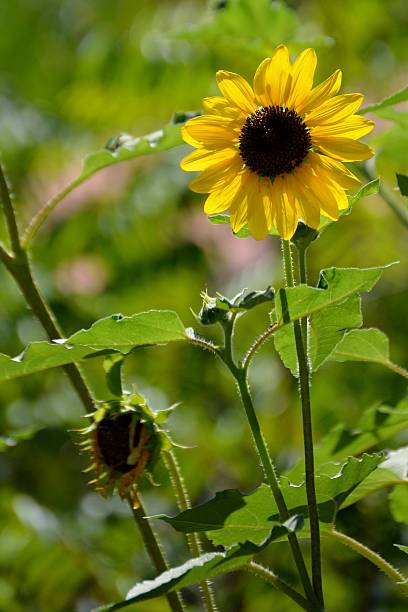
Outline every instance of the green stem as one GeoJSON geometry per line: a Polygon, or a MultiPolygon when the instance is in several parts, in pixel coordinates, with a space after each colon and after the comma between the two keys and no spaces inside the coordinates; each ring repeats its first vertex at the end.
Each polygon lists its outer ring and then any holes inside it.
{"type": "Polygon", "coordinates": [[[291,598],[296,603],[303,609],[309,611],[314,611],[312,605],[302,596],[287,583],[279,577],[271,570],[255,562],[251,562],[242,569],[244,569],[271,584],[277,589],[281,591],[291,598]]]}
{"type": "Polygon", "coordinates": [[[393,581],[398,583],[405,581],[405,576],[400,572],[378,554],[358,541],[342,533],[335,530],[323,531],[322,534],[325,538],[332,539],[353,550],[368,560],[375,565],[393,581]]]}
{"type": "Polygon", "coordinates": [[[0,198],[2,203],[11,244],[13,252],[17,255],[21,250],[20,236],[16,217],[9,190],[2,166],[0,164],[0,198]]]}
{"type": "MultiPolygon", "coordinates": [[[[298,262],[299,278],[300,284],[304,284],[307,285],[307,265],[306,254],[307,248],[300,247],[299,245],[297,249],[298,255],[298,262]]],[[[308,353],[308,325],[307,318],[303,317],[300,322],[304,344],[305,352],[307,356],[308,353]]]]}
{"type": "MultiPolygon", "coordinates": [[[[159,542],[145,511],[140,499],[134,491],[132,494],[133,500],[129,495],[128,501],[144,542],[147,551],[157,571],[160,574],[168,570],[169,566],[159,542]]],[[[165,595],[172,612],[184,612],[185,608],[181,593],[173,591],[165,595]]]]}
{"type": "MultiPolygon", "coordinates": [[[[181,512],[191,508],[191,503],[181,470],[174,449],[163,453],[163,460],[169,473],[170,477],[176,496],[178,508],[181,512]]],[[[213,591],[209,580],[203,580],[199,585],[202,598],[205,609],[209,612],[217,612],[217,607],[213,591]]],[[[191,554],[195,557],[199,557],[203,552],[202,542],[198,533],[191,533],[186,535],[191,554]]]]}
{"type": "MultiPolygon", "coordinates": [[[[37,285],[32,272],[29,257],[20,239],[19,231],[12,202],[6,181],[0,165],[0,196],[3,203],[13,253],[9,254],[4,247],[0,244],[0,258],[18,285],[27,303],[30,307],[34,315],[42,325],[50,340],[63,339],[63,334],[51,309],[42,295],[37,285]]],[[[150,554],[160,572],[165,571],[167,566],[154,533],[146,522],[143,509],[135,510],[130,499],[134,516],[142,533],[145,543],[148,539],[150,543],[150,554]]],[[[94,400],[85,380],[78,366],[74,364],[68,364],[63,367],[84,406],[87,413],[95,412],[94,400]]],[[[172,612],[184,612],[184,607],[182,601],[177,593],[171,593],[167,596],[172,612]]],[[[32,224],[31,237],[42,223],[38,221],[32,224]]],[[[45,211],[37,219],[46,219],[45,211]]],[[[76,186],[72,182],[70,191],[76,186]]],[[[58,201],[54,197],[54,207],[58,201]]],[[[51,211],[50,204],[46,210],[51,211]]],[[[69,192],[67,187],[65,194],[69,192]]]]}
{"type": "MultiPolygon", "coordinates": [[[[259,423],[253,404],[249,389],[247,377],[247,370],[242,367],[238,367],[235,362],[233,352],[232,336],[235,317],[233,315],[229,320],[224,323],[225,346],[223,351],[219,351],[219,354],[235,379],[238,385],[241,399],[266,478],[271,490],[278,508],[280,519],[282,523],[289,519],[290,515],[280,487],[280,484],[264,438],[259,423]]],[[[292,552],[306,596],[311,602],[315,601],[315,597],[314,593],[299,544],[295,533],[289,532],[288,539],[292,552]]]]}
{"type": "MultiPolygon", "coordinates": [[[[34,279],[28,257],[25,251],[21,251],[18,258],[14,258],[9,262],[8,267],[20,289],[27,303],[30,307],[34,315],[40,322],[47,334],[50,340],[61,339],[64,337],[54,315],[42,295],[34,279]]],[[[95,410],[94,400],[78,365],[74,364],[68,364],[63,367],[77,393],[85,407],[88,414],[95,410]]]]}
{"type": "MultiPolygon", "coordinates": [[[[306,479],[306,488],[309,512],[311,537],[312,575],[315,594],[323,609],[324,605],[321,571],[321,561],[320,528],[315,486],[313,437],[312,428],[310,393],[309,367],[307,355],[307,336],[303,338],[300,320],[294,320],[293,324],[299,371],[299,386],[302,410],[303,429],[306,479]]],[[[282,240],[285,277],[287,287],[294,287],[291,249],[289,241],[282,240]]],[[[306,269],[301,272],[306,279],[306,269]]],[[[305,258],[302,265],[306,265],[305,258]]]]}
{"type": "Polygon", "coordinates": [[[42,225],[60,202],[85,180],[85,178],[77,178],[67,185],[64,189],[49,200],[43,206],[33,218],[24,233],[22,240],[22,247],[27,248],[29,244],[42,225]]]}
{"type": "MultiPolygon", "coordinates": [[[[405,205],[397,198],[393,194],[388,188],[384,187],[380,180],[379,191],[380,195],[386,203],[392,210],[405,227],[408,228],[408,211],[405,205]]],[[[359,168],[359,170],[368,180],[372,180],[376,177],[368,170],[366,164],[359,168]]]]}

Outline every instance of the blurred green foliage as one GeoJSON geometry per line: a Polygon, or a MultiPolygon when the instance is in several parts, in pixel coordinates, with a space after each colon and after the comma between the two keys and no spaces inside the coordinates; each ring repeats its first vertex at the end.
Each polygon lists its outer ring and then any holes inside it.
{"type": "MultiPolygon", "coordinates": [[[[251,77],[259,62],[279,42],[286,42],[293,53],[310,44],[318,50],[318,81],[340,66],[344,73],[343,91],[362,91],[371,103],[406,85],[408,13],[405,0],[328,3],[321,0],[277,2],[244,0],[208,2],[193,0],[131,1],[25,0],[0,3],[0,150],[12,184],[21,223],[26,224],[41,204],[77,175],[82,157],[122,131],[138,136],[162,127],[175,111],[200,109],[201,97],[216,92],[214,71],[222,67],[251,77]]],[[[189,192],[178,162],[186,151],[181,148],[102,171],[57,208],[33,245],[32,260],[40,283],[67,335],[115,311],[128,315],[151,308],[176,309],[186,324],[196,324],[190,309],[199,312],[201,290],[232,296],[245,285],[251,291],[282,281],[278,239],[261,242],[233,239],[227,226],[211,226],[201,210],[202,198],[189,192]]],[[[81,407],[61,370],[4,383],[0,389],[1,481],[0,609],[10,612],[87,612],[97,605],[120,598],[135,581],[154,575],[126,506],[116,499],[101,500],[86,483],[86,459],[78,455],[76,429],[84,424],[81,407]]],[[[136,383],[155,409],[182,402],[170,421],[174,439],[194,448],[178,452],[193,499],[200,502],[222,488],[252,489],[262,477],[233,384],[224,369],[207,353],[176,345],[138,351],[125,363],[127,385],[136,383]]],[[[406,365],[408,232],[378,195],[357,203],[352,215],[331,227],[310,249],[310,281],[316,281],[321,267],[381,265],[398,260],[363,304],[366,325],[382,328],[391,338],[393,359],[406,365]]],[[[314,423],[317,440],[339,420],[353,428],[362,410],[379,401],[394,405],[407,393],[404,381],[380,366],[350,363],[326,365],[313,380],[314,423]]],[[[257,358],[252,373],[252,388],[268,444],[280,468],[290,467],[302,452],[296,384],[280,363],[269,343],[257,358]]],[[[378,610],[401,612],[406,608],[387,579],[349,551],[324,544],[324,575],[330,612],[378,610]]],[[[407,526],[392,521],[386,493],[380,491],[344,513],[340,526],[403,568],[404,556],[392,543],[407,543],[407,526]]],[[[6,271],[1,268],[0,351],[17,355],[28,342],[45,338],[6,271]]],[[[407,175],[408,120],[404,108],[382,117],[371,141],[377,148],[376,168],[391,191],[396,187],[395,171],[407,175]]],[[[220,610],[292,612],[293,604],[254,578],[227,576],[216,581],[220,610]]],[[[150,513],[173,513],[175,508],[164,474],[159,474],[160,489],[145,485],[144,498],[150,513]]],[[[239,345],[244,351],[249,337],[267,325],[267,304],[248,314],[241,326],[239,345]]],[[[181,540],[167,526],[159,525],[172,561],[181,563],[188,555],[181,540]]],[[[291,567],[284,544],[275,544],[264,556],[289,579],[291,567]]],[[[92,361],[85,370],[101,400],[109,397],[100,361],[92,361]]],[[[146,612],[167,610],[164,599],[134,607],[146,612]]],[[[195,590],[186,595],[198,607],[195,590]]],[[[389,446],[407,439],[402,433],[389,446]]]]}

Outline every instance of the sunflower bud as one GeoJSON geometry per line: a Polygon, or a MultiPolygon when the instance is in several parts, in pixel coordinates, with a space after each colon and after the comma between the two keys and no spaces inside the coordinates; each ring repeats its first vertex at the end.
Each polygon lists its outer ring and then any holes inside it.
{"type": "Polygon", "coordinates": [[[92,461],[89,470],[95,471],[95,478],[92,482],[100,494],[105,495],[109,492],[116,492],[123,498],[130,495],[143,475],[151,473],[163,447],[171,443],[166,434],[158,425],[156,421],[160,422],[160,413],[155,414],[150,410],[139,395],[131,396],[127,395],[118,400],[103,403],[99,409],[91,415],[93,422],[90,427],[81,432],[88,437],[83,445],[86,450],[90,451],[92,461]]]}

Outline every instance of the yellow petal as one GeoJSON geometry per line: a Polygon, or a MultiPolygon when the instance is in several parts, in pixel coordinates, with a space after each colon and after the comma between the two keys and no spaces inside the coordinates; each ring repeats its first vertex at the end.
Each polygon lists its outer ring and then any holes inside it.
{"type": "Polygon", "coordinates": [[[247,200],[246,195],[244,191],[238,193],[231,207],[230,218],[230,222],[232,230],[235,233],[239,232],[246,223],[247,221],[247,200]]]}
{"type": "Polygon", "coordinates": [[[363,94],[343,94],[345,95],[335,96],[324,102],[317,108],[308,114],[304,122],[310,127],[318,126],[324,124],[337,123],[346,119],[357,111],[363,100],[363,94]]]}
{"type": "Polygon", "coordinates": [[[262,185],[263,181],[255,174],[252,174],[247,183],[247,220],[250,233],[257,240],[262,240],[268,233],[268,226],[264,206],[262,185]]]}
{"type": "Polygon", "coordinates": [[[297,100],[302,100],[310,93],[312,86],[317,60],[315,50],[308,48],[298,55],[294,63],[291,71],[290,92],[288,93],[287,104],[288,108],[292,109],[296,107],[297,100]]]}
{"type": "Polygon", "coordinates": [[[337,94],[341,86],[342,74],[341,70],[336,70],[336,72],[334,73],[319,85],[312,89],[310,93],[306,95],[303,99],[298,99],[296,106],[296,111],[300,114],[311,111],[319,106],[329,98],[337,94]]]}
{"type": "Polygon", "coordinates": [[[265,96],[267,100],[269,100],[268,104],[273,105],[285,105],[286,101],[285,93],[290,75],[290,64],[288,51],[287,47],[283,45],[279,45],[273,55],[269,64],[266,77],[266,87],[265,96]]]}
{"type": "Polygon", "coordinates": [[[238,74],[222,70],[217,72],[216,77],[219,89],[223,95],[231,104],[240,108],[248,114],[253,113],[257,106],[253,90],[245,79],[238,74]]]}
{"type": "Polygon", "coordinates": [[[351,139],[350,138],[322,137],[317,137],[312,139],[313,145],[326,155],[342,161],[361,161],[369,159],[374,155],[374,151],[367,145],[351,139]]]}
{"type": "Polygon", "coordinates": [[[204,111],[208,114],[228,117],[229,118],[235,118],[242,117],[243,120],[245,120],[245,116],[240,108],[231,106],[231,103],[226,99],[222,97],[218,96],[214,96],[210,97],[204,97],[202,104],[204,111]]]}
{"type": "Polygon", "coordinates": [[[318,202],[311,192],[307,188],[306,184],[307,178],[307,173],[311,171],[308,169],[303,170],[304,166],[303,165],[302,171],[298,171],[293,175],[288,175],[285,177],[287,186],[286,191],[293,193],[295,200],[294,204],[296,208],[299,217],[310,227],[317,228],[320,222],[320,207],[318,202]]]}
{"type": "Polygon", "coordinates": [[[339,161],[333,159],[325,155],[321,155],[317,153],[309,153],[308,160],[321,167],[327,171],[327,176],[333,181],[338,183],[342,187],[348,189],[353,189],[361,187],[361,181],[347,168],[339,161]]]}
{"type": "Polygon", "coordinates": [[[225,211],[230,207],[239,189],[241,189],[243,184],[244,173],[240,173],[233,178],[232,181],[221,189],[212,192],[207,199],[204,206],[204,212],[207,214],[213,214],[225,211]]]}
{"type": "Polygon", "coordinates": [[[226,160],[232,161],[238,154],[237,150],[228,148],[228,149],[209,150],[207,149],[201,148],[192,152],[183,159],[180,163],[181,168],[185,171],[201,171],[213,165],[215,165],[226,160]]]}
{"type": "Polygon", "coordinates": [[[375,123],[367,118],[356,115],[350,117],[344,121],[337,123],[326,125],[322,125],[312,128],[311,132],[312,136],[335,136],[358,139],[366,135],[374,129],[375,123]]]}
{"type": "Polygon", "coordinates": [[[233,147],[236,142],[238,142],[239,133],[233,129],[236,125],[233,121],[226,118],[215,116],[201,116],[189,120],[182,128],[182,136],[185,142],[195,147],[203,147],[209,149],[214,148],[233,147]]]}
{"type": "Polygon", "coordinates": [[[256,98],[259,105],[266,106],[270,105],[270,99],[267,92],[267,78],[269,66],[271,62],[271,58],[265,58],[259,66],[255,74],[254,78],[253,87],[256,98]]]}
{"type": "Polygon", "coordinates": [[[298,217],[295,208],[291,203],[287,193],[284,191],[285,185],[281,179],[277,178],[272,185],[272,195],[275,206],[275,222],[278,232],[283,239],[288,240],[292,237],[296,230],[298,221],[298,217]]]}
{"type": "Polygon", "coordinates": [[[339,206],[335,194],[329,185],[323,181],[316,175],[312,172],[309,172],[307,179],[307,187],[316,199],[323,214],[334,220],[337,220],[339,216],[339,206]]]}
{"type": "Polygon", "coordinates": [[[260,182],[262,199],[265,212],[266,219],[268,231],[271,230],[274,222],[275,214],[275,209],[273,205],[272,190],[272,186],[271,182],[269,178],[263,178],[260,182]]]}
{"type": "Polygon", "coordinates": [[[242,160],[238,157],[232,161],[228,159],[216,165],[211,166],[206,169],[197,177],[191,182],[189,186],[192,191],[199,193],[208,193],[219,189],[223,187],[233,180],[236,175],[242,170],[242,160]]]}

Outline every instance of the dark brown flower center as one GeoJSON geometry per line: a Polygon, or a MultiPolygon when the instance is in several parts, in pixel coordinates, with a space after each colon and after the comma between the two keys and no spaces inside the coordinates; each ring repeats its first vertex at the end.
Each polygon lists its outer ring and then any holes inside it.
{"type": "Polygon", "coordinates": [[[99,449],[106,465],[121,473],[126,473],[135,467],[126,462],[132,449],[138,445],[143,427],[143,425],[139,420],[134,426],[133,437],[131,428],[134,416],[129,413],[123,413],[113,417],[105,417],[97,424],[97,440],[99,449]]]}
{"type": "Polygon", "coordinates": [[[247,167],[259,175],[266,177],[273,177],[290,172],[302,163],[311,148],[311,138],[309,130],[299,115],[293,110],[289,110],[281,106],[267,106],[257,110],[248,117],[241,130],[239,141],[239,148],[240,154],[247,167]]]}

